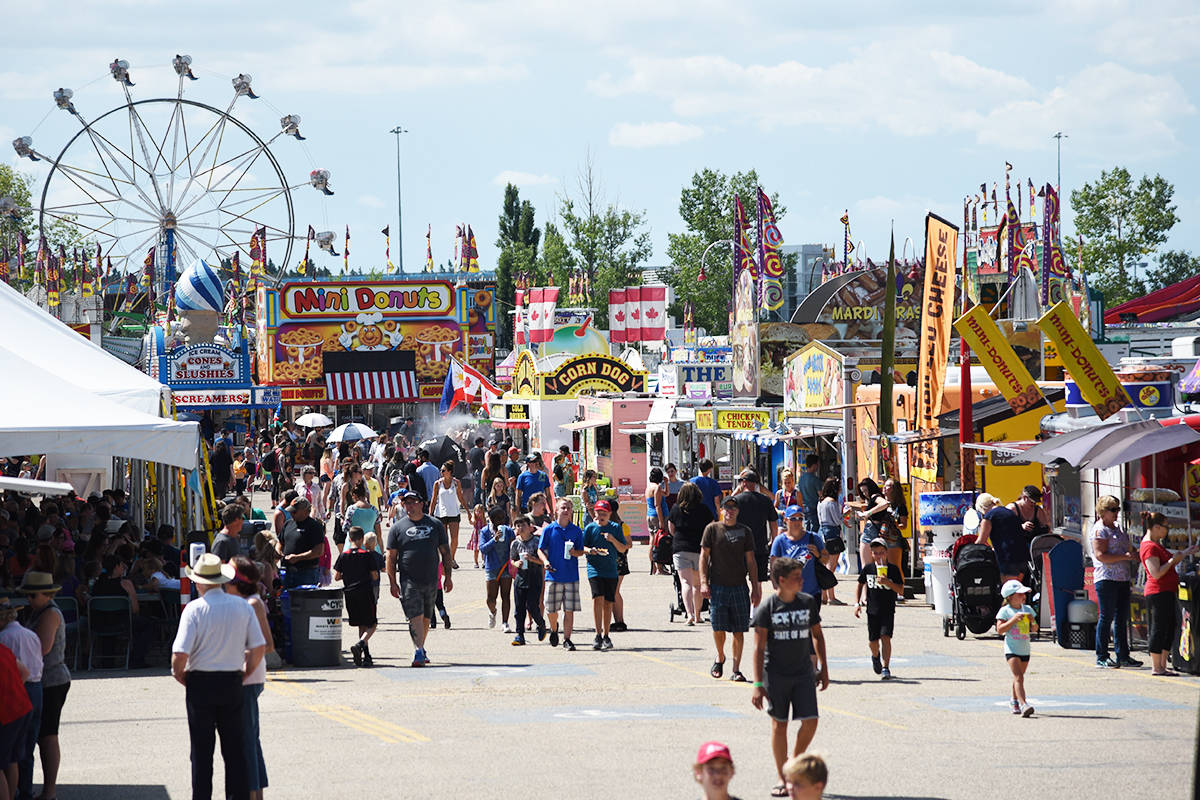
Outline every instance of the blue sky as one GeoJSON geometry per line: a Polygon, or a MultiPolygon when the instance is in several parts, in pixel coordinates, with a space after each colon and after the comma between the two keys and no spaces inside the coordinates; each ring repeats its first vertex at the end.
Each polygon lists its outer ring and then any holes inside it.
{"type": "MultiPolygon", "coordinates": [[[[875,261],[886,257],[888,228],[894,218],[899,248],[907,234],[919,243],[926,209],[960,220],[962,197],[1003,178],[1004,161],[1012,161],[1014,180],[1055,180],[1054,131],[1065,131],[1062,158],[1063,193],[1119,163],[1137,174],[1159,172],[1175,184],[1180,221],[1166,246],[1200,252],[1200,204],[1197,103],[1200,15],[1193,3],[1078,0],[989,4],[986,9],[928,3],[827,3],[610,0],[606,2],[362,2],[281,4],[132,2],[25,4],[2,0],[8,33],[0,80],[0,134],[5,142],[31,133],[39,150],[56,152],[79,126],[55,108],[50,94],[61,85],[73,89],[79,110],[91,119],[124,101],[106,66],[116,56],[130,61],[135,99],[174,94],[173,55],[191,54],[199,80],[186,86],[186,96],[224,107],[232,95],[229,76],[249,72],[261,101],[239,100],[233,113],[261,134],[273,134],[283,113],[300,114],[305,143],[283,138],[271,148],[294,183],[316,167],[330,169],[335,196],[323,199],[307,186],[296,192],[296,227],[337,231],[339,253],[345,224],[352,230],[351,266],[374,267],[383,262],[381,227],[391,222],[396,251],[395,139],[388,129],[402,123],[404,266],[414,272],[424,263],[426,225],[432,224],[435,261],[449,258],[456,222],[474,226],[485,269],[494,263],[496,224],[507,179],[518,184],[544,224],[562,194],[574,191],[579,168],[590,152],[608,201],[647,212],[656,264],[665,261],[667,234],[683,228],[677,212],[680,191],[697,169],[757,170],[767,190],[779,193],[789,212],[780,226],[787,243],[841,244],[841,212],[849,208],[853,235],[875,261]]],[[[5,147],[4,158],[28,171],[35,167],[5,147]]]]}

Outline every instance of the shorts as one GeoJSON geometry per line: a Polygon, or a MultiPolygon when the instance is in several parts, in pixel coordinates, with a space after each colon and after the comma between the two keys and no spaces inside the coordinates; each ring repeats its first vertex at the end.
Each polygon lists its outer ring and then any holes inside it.
{"type": "Polygon", "coordinates": [[[376,598],[374,594],[374,586],[349,590],[344,590],[344,602],[348,617],[350,627],[374,627],[378,623],[376,598]]]}
{"type": "Polygon", "coordinates": [[[441,516],[437,517],[443,524],[448,526],[450,523],[459,524],[461,521],[461,515],[455,515],[453,516],[441,516]]]}
{"type": "Polygon", "coordinates": [[[763,680],[767,701],[767,711],[770,717],[777,720],[786,721],[791,709],[791,719],[796,720],[818,719],[818,713],[816,679],[812,673],[792,676],[774,675],[768,670],[763,680]]]}
{"type": "Polygon", "coordinates": [[[676,570],[690,570],[697,571],[699,568],[699,562],[700,554],[696,553],[676,551],[672,557],[672,562],[676,570]]]}
{"type": "Polygon", "coordinates": [[[832,555],[837,555],[845,551],[845,543],[841,533],[840,526],[824,525],[820,527],[820,533],[825,543],[825,548],[828,553],[832,555]]]}
{"type": "Polygon", "coordinates": [[[734,632],[746,632],[749,628],[750,606],[750,596],[748,586],[743,584],[734,586],[710,585],[710,620],[713,631],[734,632]]]}
{"type": "Polygon", "coordinates": [[[62,708],[63,708],[67,694],[70,688],[70,682],[54,686],[43,686],[43,701],[41,723],[39,731],[39,737],[58,736],[62,708]]]}
{"type": "Polygon", "coordinates": [[[419,617],[433,618],[435,605],[435,599],[439,588],[437,585],[425,586],[401,581],[401,605],[407,619],[413,619],[419,617]]]}
{"type": "Polygon", "coordinates": [[[593,599],[601,596],[608,602],[615,602],[618,580],[618,578],[602,577],[589,577],[589,583],[593,599]]]}
{"type": "Polygon", "coordinates": [[[1015,658],[1027,664],[1030,660],[1030,655],[1020,655],[1012,653],[1006,653],[1005,655],[1006,661],[1015,658]]]}
{"type": "Polygon", "coordinates": [[[506,563],[495,569],[484,569],[486,582],[489,582],[499,580],[507,576],[511,577],[511,573],[509,569],[509,565],[506,563]]]}
{"type": "Polygon", "coordinates": [[[879,613],[867,613],[868,640],[872,642],[879,640],[883,636],[890,638],[894,635],[894,609],[889,612],[879,613]]]}
{"type": "Polygon", "coordinates": [[[32,717],[32,713],[28,712],[21,717],[6,725],[0,726],[0,764],[6,767],[23,759],[24,755],[23,749],[26,736],[32,717]]]}
{"type": "Polygon", "coordinates": [[[546,613],[556,613],[560,610],[566,612],[577,612],[581,610],[581,606],[578,582],[568,582],[548,581],[545,585],[544,605],[546,613]]]}

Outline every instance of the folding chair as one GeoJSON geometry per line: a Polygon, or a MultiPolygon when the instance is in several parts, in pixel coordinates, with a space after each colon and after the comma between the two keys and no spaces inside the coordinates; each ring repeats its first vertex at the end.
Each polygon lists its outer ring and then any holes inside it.
{"type": "Polygon", "coordinates": [[[94,597],[89,600],[88,607],[89,631],[89,644],[88,667],[94,669],[94,652],[97,639],[125,639],[124,669],[128,670],[133,636],[131,603],[127,597],[94,597]]]}
{"type": "Polygon", "coordinates": [[[81,622],[78,602],[73,596],[55,596],[53,602],[63,614],[65,625],[66,646],[71,654],[72,662],[72,671],[78,671],[78,664],[80,645],[81,622]]]}

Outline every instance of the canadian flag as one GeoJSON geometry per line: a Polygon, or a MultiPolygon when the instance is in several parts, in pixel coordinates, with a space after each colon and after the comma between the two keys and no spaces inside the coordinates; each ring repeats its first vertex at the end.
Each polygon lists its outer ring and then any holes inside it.
{"type": "Polygon", "coordinates": [[[641,334],[641,341],[648,342],[660,342],[664,340],[666,332],[666,303],[667,287],[664,285],[640,286],[641,334]]]}
{"type": "Polygon", "coordinates": [[[535,288],[530,291],[530,329],[528,338],[530,342],[548,342],[553,338],[554,330],[553,320],[559,292],[558,286],[546,288],[535,288]]]}
{"type": "Polygon", "coordinates": [[[439,410],[443,415],[460,403],[477,403],[488,404],[501,397],[501,390],[479,371],[467,364],[463,364],[456,359],[450,358],[450,367],[444,387],[439,410]]]}
{"type": "Polygon", "coordinates": [[[626,332],[625,289],[609,289],[609,337],[610,343],[617,344],[626,342],[626,332]]]}
{"type": "Polygon", "coordinates": [[[625,326],[625,343],[631,343],[641,341],[642,335],[642,324],[640,300],[641,292],[641,287],[626,287],[624,308],[626,317],[625,326]]]}
{"type": "Polygon", "coordinates": [[[517,345],[522,345],[527,343],[527,337],[525,319],[525,290],[517,289],[515,299],[514,332],[514,340],[517,345]]]}

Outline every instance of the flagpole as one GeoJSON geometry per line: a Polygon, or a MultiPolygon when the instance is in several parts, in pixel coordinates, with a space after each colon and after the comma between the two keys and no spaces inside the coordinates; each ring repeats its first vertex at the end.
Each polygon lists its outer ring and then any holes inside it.
{"type": "Polygon", "coordinates": [[[398,221],[398,271],[402,275],[404,271],[403,262],[402,229],[401,172],[401,166],[400,135],[409,131],[398,125],[389,132],[396,136],[397,205],[398,221]]]}

